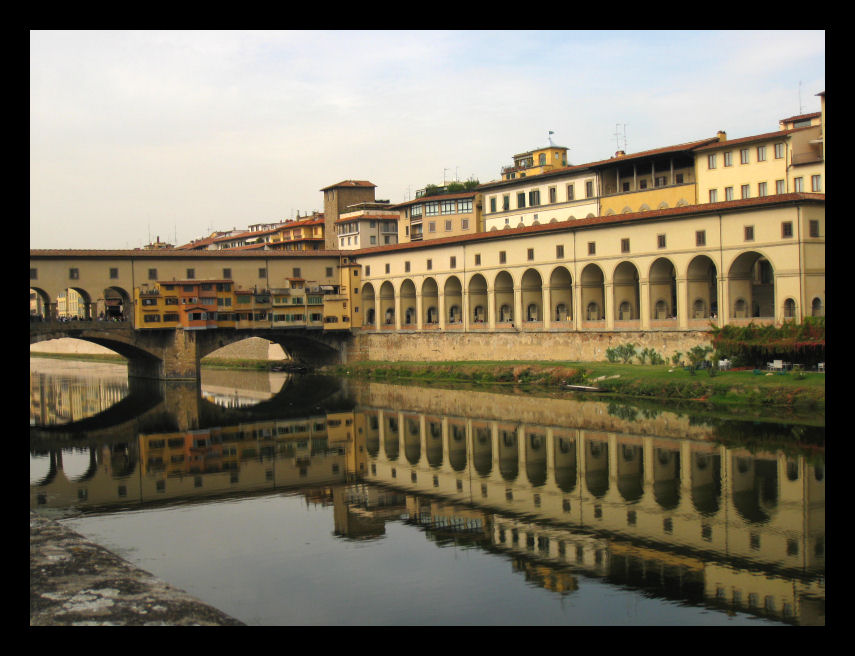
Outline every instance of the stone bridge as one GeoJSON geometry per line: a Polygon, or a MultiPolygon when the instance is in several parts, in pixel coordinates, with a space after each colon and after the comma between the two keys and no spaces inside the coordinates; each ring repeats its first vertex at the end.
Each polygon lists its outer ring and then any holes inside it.
{"type": "Polygon", "coordinates": [[[336,364],[344,361],[347,346],[353,336],[348,332],[327,332],[309,329],[264,329],[252,330],[216,329],[195,331],[172,329],[138,331],[128,322],[96,321],[30,321],[30,344],[60,338],[75,338],[91,342],[110,349],[127,359],[129,376],[167,380],[200,380],[200,359],[222,347],[252,337],[261,337],[280,345],[296,364],[311,368],[327,364],[336,364]]]}

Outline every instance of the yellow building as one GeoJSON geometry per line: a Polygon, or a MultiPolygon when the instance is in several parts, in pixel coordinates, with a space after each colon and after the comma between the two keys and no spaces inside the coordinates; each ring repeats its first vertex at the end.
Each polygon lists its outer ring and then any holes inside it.
{"type": "Polygon", "coordinates": [[[513,155],[514,165],[502,168],[501,176],[505,181],[538,175],[560,168],[567,167],[567,148],[550,144],[550,146],[513,155]]]}
{"type": "Polygon", "coordinates": [[[394,206],[400,213],[397,237],[398,243],[403,243],[450,238],[483,232],[484,228],[481,216],[481,208],[482,198],[480,193],[469,191],[458,193],[441,193],[436,195],[424,196],[394,206]]]}

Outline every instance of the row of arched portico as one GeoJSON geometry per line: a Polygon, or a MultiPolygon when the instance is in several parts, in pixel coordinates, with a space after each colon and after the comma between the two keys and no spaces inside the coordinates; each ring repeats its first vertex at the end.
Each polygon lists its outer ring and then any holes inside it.
{"type": "Polygon", "coordinates": [[[519,328],[562,330],[628,328],[705,327],[724,310],[723,321],[753,320],[771,322],[823,314],[823,300],[815,297],[803,312],[798,307],[798,299],[790,295],[777,300],[775,272],[769,259],[754,251],[740,253],[729,265],[726,276],[720,276],[714,261],[708,255],[696,255],[681,271],[669,257],[659,257],[644,269],[631,260],[619,261],[613,268],[591,262],[584,266],[574,281],[570,265],[535,266],[463,274],[425,275],[365,283],[361,290],[365,328],[380,330],[497,330],[519,328]]]}
{"type": "Polygon", "coordinates": [[[133,305],[131,294],[123,288],[117,287],[109,287],[94,293],[82,287],[72,286],[59,291],[49,290],[30,286],[30,318],[37,317],[46,320],[56,319],[61,315],[68,316],[72,315],[83,320],[122,318],[126,320],[131,318],[133,305]],[[59,310],[60,298],[69,299],[73,292],[77,297],[76,309],[73,313],[66,300],[66,312],[59,310]]]}

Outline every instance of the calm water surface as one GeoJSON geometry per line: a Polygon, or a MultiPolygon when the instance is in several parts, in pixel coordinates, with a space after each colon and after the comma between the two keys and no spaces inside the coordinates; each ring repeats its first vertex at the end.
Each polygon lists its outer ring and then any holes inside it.
{"type": "Polygon", "coordinates": [[[551,394],[534,395],[412,387],[283,374],[205,371],[200,385],[129,382],[124,366],[35,359],[31,359],[30,507],[53,517],[146,570],[250,625],[814,625],[825,623],[824,425],[821,419],[788,423],[690,416],[670,409],[551,394]]]}

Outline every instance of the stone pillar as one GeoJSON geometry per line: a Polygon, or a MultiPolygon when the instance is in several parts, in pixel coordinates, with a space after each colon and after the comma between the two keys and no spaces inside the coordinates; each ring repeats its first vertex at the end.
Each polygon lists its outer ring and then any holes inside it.
{"type": "Polygon", "coordinates": [[[470,328],[470,324],[471,320],[470,316],[469,299],[469,295],[468,290],[464,287],[461,291],[461,307],[463,322],[463,328],[464,332],[468,332],[470,328]]]}
{"type": "Polygon", "coordinates": [[[573,330],[579,332],[583,318],[583,309],[581,306],[581,286],[578,282],[574,282],[572,286],[572,299],[571,297],[572,308],[573,330]]]}
{"type": "Polygon", "coordinates": [[[402,323],[401,314],[401,300],[400,289],[397,294],[394,295],[393,305],[393,309],[395,324],[395,330],[400,331],[402,323]]]}
{"type": "Polygon", "coordinates": [[[688,284],[687,278],[683,277],[676,280],[677,290],[677,306],[676,310],[678,319],[678,324],[679,328],[684,329],[688,328],[689,311],[688,284]]]}
{"type": "Polygon", "coordinates": [[[496,316],[497,308],[496,310],[495,289],[487,289],[487,318],[488,327],[490,332],[494,332],[496,327],[496,316]]]}
{"type": "Polygon", "coordinates": [[[604,282],[604,290],[603,303],[606,323],[605,326],[606,330],[614,330],[614,323],[615,319],[614,314],[614,288],[612,282],[604,282]]]}
{"type": "Polygon", "coordinates": [[[543,285],[541,289],[542,297],[542,315],[543,330],[546,331],[550,330],[552,321],[553,321],[552,316],[553,311],[551,295],[551,287],[548,285],[543,285]]]}
{"type": "Polygon", "coordinates": [[[424,323],[423,308],[422,306],[423,302],[422,293],[417,290],[415,298],[416,298],[416,330],[422,330],[424,323]]]}
{"type": "Polygon", "coordinates": [[[439,317],[439,329],[445,331],[447,323],[445,295],[443,290],[443,292],[438,292],[438,296],[437,301],[439,317]]]}
{"type": "Polygon", "coordinates": [[[57,321],[57,302],[53,301],[55,302],[50,302],[45,305],[45,319],[48,321],[57,321]]]}
{"type": "Polygon", "coordinates": [[[650,299],[649,280],[645,278],[639,280],[639,302],[640,324],[641,330],[649,330],[650,326],[650,317],[651,313],[650,304],[650,299]]]}
{"type": "Polygon", "coordinates": [[[521,285],[514,285],[514,299],[513,320],[513,324],[516,330],[520,330],[524,320],[522,297],[522,289],[521,285]]]}
{"type": "Polygon", "coordinates": [[[732,311],[729,289],[729,278],[721,276],[718,279],[719,290],[718,301],[718,325],[722,326],[726,324],[728,319],[732,317],[732,311]]]}

